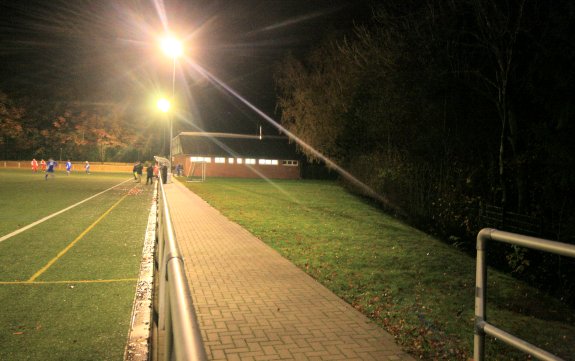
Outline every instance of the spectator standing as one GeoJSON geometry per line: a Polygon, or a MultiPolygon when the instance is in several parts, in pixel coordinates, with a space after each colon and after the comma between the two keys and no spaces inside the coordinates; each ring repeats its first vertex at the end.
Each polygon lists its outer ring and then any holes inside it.
{"type": "Polygon", "coordinates": [[[72,168],[72,164],[70,160],[68,158],[68,161],[66,163],[66,169],[67,175],[71,175],[70,174],[72,168]]]}
{"type": "Polygon", "coordinates": [[[137,182],[140,183],[141,181],[143,170],[143,166],[142,162],[138,162],[134,169],[135,169],[135,177],[137,182]]]}
{"type": "Polygon", "coordinates": [[[154,177],[158,178],[159,174],[159,166],[157,162],[154,165],[154,167],[153,171],[154,177]]]}
{"type": "Polygon", "coordinates": [[[47,164],[47,167],[45,176],[45,180],[47,180],[49,175],[53,178],[54,176],[54,170],[57,165],[57,162],[50,158],[47,164]]]}
{"type": "Polygon", "coordinates": [[[167,177],[168,169],[167,165],[163,164],[161,168],[161,173],[162,181],[165,185],[167,182],[167,177]]]}
{"type": "Polygon", "coordinates": [[[146,184],[147,186],[149,181],[150,184],[153,184],[154,170],[154,166],[151,165],[151,164],[147,167],[146,171],[147,175],[146,184]]]}
{"type": "Polygon", "coordinates": [[[35,173],[37,173],[38,167],[38,163],[36,159],[33,159],[31,162],[32,171],[35,173]]]}

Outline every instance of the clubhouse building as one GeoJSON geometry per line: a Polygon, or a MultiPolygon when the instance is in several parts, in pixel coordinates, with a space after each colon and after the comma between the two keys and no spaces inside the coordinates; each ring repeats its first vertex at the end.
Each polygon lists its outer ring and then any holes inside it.
{"type": "Polygon", "coordinates": [[[183,132],[173,138],[172,145],[173,167],[180,164],[183,168],[183,175],[191,178],[224,177],[247,178],[294,179],[300,179],[300,162],[296,154],[295,144],[289,142],[288,138],[284,136],[270,136],[221,133],[191,132],[183,132]]]}

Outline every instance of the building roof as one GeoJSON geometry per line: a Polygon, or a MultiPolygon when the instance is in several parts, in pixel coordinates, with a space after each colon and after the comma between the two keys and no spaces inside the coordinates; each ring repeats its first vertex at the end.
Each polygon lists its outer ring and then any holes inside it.
{"type": "Polygon", "coordinates": [[[174,140],[173,155],[183,154],[191,156],[230,157],[277,159],[289,160],[298,159],[295,144],[289,142],[289,138],[282,136],[262,136],[241,134],[221,133],[193,132],[181,132],[174,140]]]}

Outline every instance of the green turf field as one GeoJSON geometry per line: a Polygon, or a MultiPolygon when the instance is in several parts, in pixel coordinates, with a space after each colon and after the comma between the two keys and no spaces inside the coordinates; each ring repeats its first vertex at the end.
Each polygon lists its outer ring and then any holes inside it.
{"type": "Polygon", "coordinates": [[[65,172],[57,172],[54,178],[44,179],[43,174],[20,170],[0,169],[0,323],[0,360],[121,360],[126,341],[148,214],[152,201],[153,187],[133,182],[130,174],[78,173],[66,176],[65,172]],[[22,232],[18,230],[76,204],[76,206],[22,232]],[[100,195],[82,203],[78,203],[96,194],[100,195]]]}

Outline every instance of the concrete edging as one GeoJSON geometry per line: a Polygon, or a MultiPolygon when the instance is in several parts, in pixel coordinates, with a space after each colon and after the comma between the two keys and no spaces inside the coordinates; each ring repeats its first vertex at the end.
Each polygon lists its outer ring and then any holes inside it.
{"type": "Polygon", "coordinates": [[[157,223],[157,201],[158,191],[155,182],[153,200],[148,220],[137,287],[135,294],[127,343],[124,352],[124,361],[145,361],[149,360],[151,343],[151,334],[153,303],[154,271],[154,257],[155,239],[157,223]]]}

